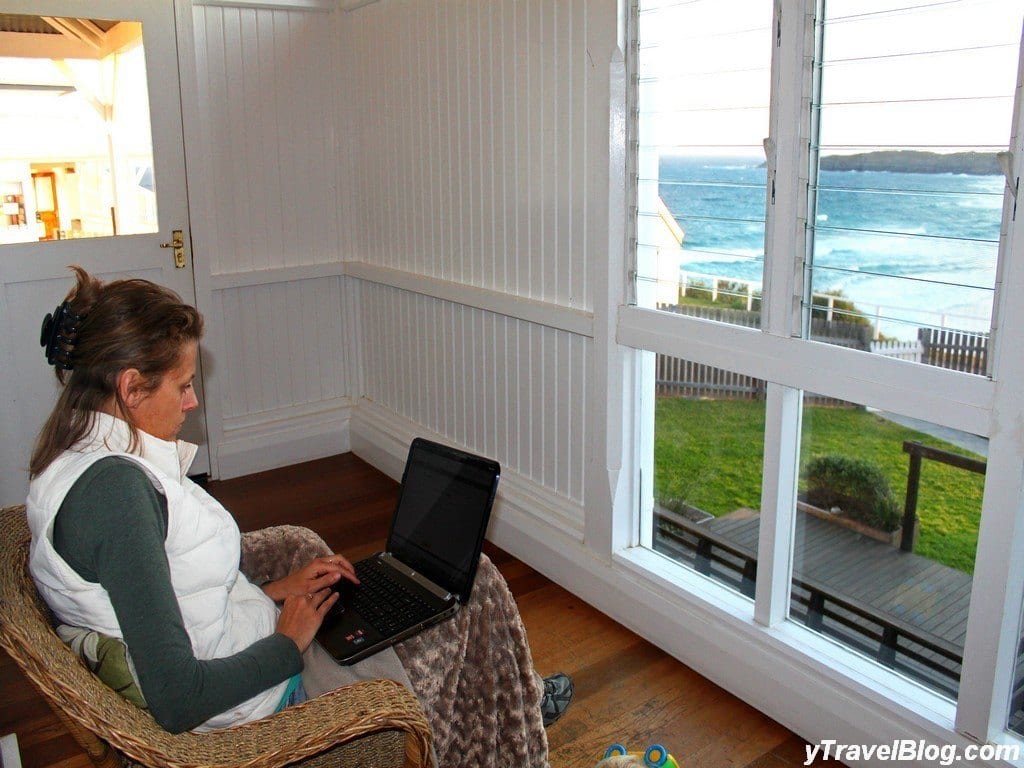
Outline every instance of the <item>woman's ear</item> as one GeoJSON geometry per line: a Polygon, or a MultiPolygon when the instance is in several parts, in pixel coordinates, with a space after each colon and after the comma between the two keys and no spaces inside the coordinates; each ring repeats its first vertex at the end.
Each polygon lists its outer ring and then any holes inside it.
{"type": "Polygon", "coordinates": [[[117,388],[122,402],[130,409],[135,408],[144,397],[143,378],[141,374],[137,369],[130,368],[122,371],[118,374],[117,381],[117,388]]]}

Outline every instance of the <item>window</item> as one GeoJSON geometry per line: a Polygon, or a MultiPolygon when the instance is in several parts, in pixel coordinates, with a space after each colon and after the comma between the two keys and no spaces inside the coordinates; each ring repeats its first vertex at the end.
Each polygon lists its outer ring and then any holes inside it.
{"type": "Polygon", "coordinates": [[[971,434],[806,392],[803,397],[799,492],[796,512],[791,619],[835,639],[887,667],[954,699],[958,693],[980,518],[988,440],[971,434]]]}
{"type": "Polygon", "coordinates": [[[985,351],[991,323],[1005,180],[997,153],[1007,151],[1010,135],[1020,27],[1018,2],[915,3],[827,0],[816,23],[814,126],[809,197],[807,278],[802,299],[805,336],[932,364],[943,358],[936,346],[972,347],[971,372],[985,374],[985,351]]]}
{"type": "Polygon", "coordinates": [[[637,254],[637,304],[748,325],[757,325],[764,261],[766,175],[763,142],[768,133],[771,42],[771,4],[757,0],[738,2],[653,2],[641,4],[639,15],[638,95],[639,123],[637,254]]]}
{"type": "Polygon", "coordinates": [[[653,549],[753,599],[755,589],[765,414],[764,382],[735,372],[659,354],[656,361],[657,393],[654,422],[654,509],[650,519],[653,549]]]}
{"type": "Polygon", "coordinates": [[[0,193],[3,205],[0,221],[0,244],[158,232],[149,107],[141,23],[134,22],[10,15],[5,18],[6,46],[0,48],[0,91],[4,102],[0,123],[4,138],[0,154],[0,193]]]}
{"type": "Polygon", "coordinates": [[[683,3],[641,2],[635,19],[636,299],[620,312],[619,341],[640,350],[638,432],[652,441],[639,449],[641,544],[709,576],[710,583],[753,598],[756,624],[785,628],[807,653],[836,653],[885,689],[956,709],[957,730],[990,738],[1021,727],[1022,676],[1007,665],[997,670],[996,689],[965,692],[960,684],[985,685],[986,675],[963,675],[970,665],[1006,663],[989,638],[1018,652],[1019,631],[1007,629],[1020,613],[1020,597],[1011,584],[980,606],[970,606],[975,570],[1003,556],[992,541],[1015,535],[1023,499],[1007,500],[1024,480],[1020,461],[988,461],[1005,449],[1017,456],[1001,425],[1024,416],[997,369],[1019,371],[1020,329],[998,319],[1016,317],[1023,241],[1013,222],[1023,120],[1016,98],[1024,1],[974,0],[959,3],[837,0],[731,5],[697,0],[683,3]],[[713,94],[696,84],[703,73],[713,73],[713,94]],[[743,57],[763,44],[771,60],[743,57]],[[643,498],[645,477],[654,477],[650,498],[643,498]],[[1005,690],[1009,710],[994,704],[1005,690]],[[990,493],[992,482],[1014,491],[990,493]]]}

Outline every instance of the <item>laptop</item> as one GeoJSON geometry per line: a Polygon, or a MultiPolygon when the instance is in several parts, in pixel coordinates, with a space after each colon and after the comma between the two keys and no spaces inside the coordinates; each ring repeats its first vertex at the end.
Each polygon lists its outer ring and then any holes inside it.
{"type": "Polygon", "coordinates": [[[325,618],[316,638],[340,664],[353,664],[455,614],[471,593],[500,474],[497,462],[417,437],[411,444],[384,551],[354,563],[360,585],[343,580],[335,587],[341,596],[325,618]]]}

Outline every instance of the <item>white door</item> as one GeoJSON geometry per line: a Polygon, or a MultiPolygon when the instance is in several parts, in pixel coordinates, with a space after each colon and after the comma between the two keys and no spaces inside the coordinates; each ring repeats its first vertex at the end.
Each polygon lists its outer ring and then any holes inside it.
{"type": "MultiPolygon", "coordinates": [[[[173,0],[138,2],[123,0],[0,0],[0,18],[6,31],[0,33],[0,155],[0,185],[4,215],[0,217],[0,321],[3,370],[0,385],[0,506],[23,502],[27,486],[27,466],[32,444],[59,391],[53,371],[45,362],[39,342],[41,319],[55,308],[73,283],[67,266],[74,263],[107,280],[125,276],[141,277],[166,285],[192,304],[196,303],[187,212],[184,155],[173,0]],[[16,138],[15,111],[34,99],[41,126],[16,138]],[[174,230],[181,230],[184,246],[177,261],[171,244],[174,230]],[[82,125],[103,125],[99,145],[82,125]],[[63,118],[61,110],[79,109],[75,118],[63,118]],[[151,162],[145,155],[151,130],[151,162]],[[140,138],[137,125],[146,123],[140,138]],[[144,121],[148,91],[148,121],[144,121]],[[37,192],[42,198],[36,211],[37,192]]],[[[192,472],[209,471],[203,408],[193,413],[182,437],[202,445],[192,472]]]]}

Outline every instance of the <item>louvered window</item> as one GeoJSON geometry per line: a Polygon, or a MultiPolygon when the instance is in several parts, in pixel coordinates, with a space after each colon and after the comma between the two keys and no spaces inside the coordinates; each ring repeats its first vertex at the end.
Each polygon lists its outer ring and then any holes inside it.
{"type": "Polygon", "coordinates": [[[636,301],[639,305],[702,315],[748,325],[759,325],[759,301],[764,268],[766,171],[763,142],[768,133],[770,83],[772,4],[761,0],[723,3],[705,0],[698,2],[642,2],[639,10],[637,71],[638,143],[638,202],[636,264],[636,301]]]}
{"type": "Polygon", "coordinates": [[[816,21],[807,254],[802,298],[804,335],[851,346],[868,334],[877,351],[920,343],[925,354],[943,339],[951,352],[972,356],[968,371],[985,373],[984,351],[992,319],[1005,184],[997,153],[1007,151],[1010,135],[1020,27],[1019,2],[907,2],[903,0],[830,0],[820,2],[816,21]]]}
{"type": "MultiPolygon", "coordinates": [[[[796,288],[801,317],[792,319],[793,332],[817,340],[927,363],[943,363],[975,373],[985,373],[995,294],[1006,182],[999,158],[1009,145],[1019,38],[1019,3],[986,1],[820,0],[816,13],[813,75],[810,92],[806,254],[796,288]]],[[[760,328],[765,259],[766,161],[762,143],[769,132],[773,6],[767,2],[694,2],[641,2],[637,25],[637,190],[635,303],[760,328]]],[[[792,261],[795,253],[772,255],[792,261]]]]}

